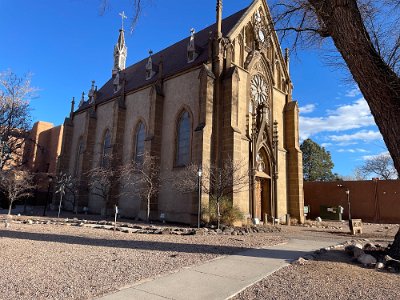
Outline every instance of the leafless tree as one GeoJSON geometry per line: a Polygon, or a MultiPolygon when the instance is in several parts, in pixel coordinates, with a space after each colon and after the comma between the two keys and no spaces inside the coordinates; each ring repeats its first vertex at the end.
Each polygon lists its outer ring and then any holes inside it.
{"type": "Polygon", "coordinates": [[[396,169],[400,172],[400,144],[398,140],[400,133],[400,34],[399,17],[400,5],[398,0],[374,1],[370,0],[276,0],[273,11],[276,30],[284,37],[294,33],[294,45],[302,44],[306,46],[315,46],[315,42],[322,43],[323,40],[330,39],[344,61],[353,78],[358,85],[369,106],[395,164],[396,169]]]}
{"type": "Polygon", "coordinates": [[[18,166],[21,162],[22,153],[22,149],[29,132],[31,118],[29,104],[31,98],[35,90],[30,84],[30,76],[19,77],[11,71],[7,71],[0,73],[0,169],[9,168],[14,166],[18,166]]]}
{"type": "Polygon", "coordinates": [[[113,169],[111,166],[112,156],[110,155],[106,155],[109,156],[105,159],[102,160],[107,162],[100,165],[100,166],[92,168],[88,173],[88,184],[91,194],[100,198],[103,199],[104,207],[105,209],[109,203],[110,197],[110,193],[113,181],[114,176],[116,176],[118,171],[113,169]]]}
{"type": "MultiPolygon", "coordinates": [[[[395,169],[400,173],[400,80],[399,76],[400,70],[400,13],[400,0],[390,0],[376,1],[370,0],[277,0],[274,11],[276,29],[284,36],[289,33],[295,33],[294,43],[302,42],[306,45],[315,45],[315,41],[319,42],[325,39],[330,39],[333,43],[334,47],[343,59],[354,80],[358,85],[369,107],[394,162],[395,169]]],[[[394,242],[397,246],[396,250],[400,253],[400,229],[394,242]]]]}
{"type": "Polygon", "coordinates": [[[357,168],[358,172],[363,175],[364,178],[368,178],[371,174],[375,174],[377,176],[381,179],[387,180],[392,179],[398,179],[398,174],[395,168],[394,169],[393,161],[389,154],[381,154],[367,159],[363,165],[357,168]]]}
{"type": "Polygon", "coordinates": [[[65,173],[61,173],[55,177],[55,188],[56,188],[55,192],[57,195],[58,193],[60,198],[58,212],[58,218],[60,215],[61,209],[64,198],[65,197],[67,193],[73,197],[72,205],[73,207],[73,212],[75,209],[75,200],[77,185],[78,184],[76,179],[70,175],[65,173]]]}
{"type": "Polygon", "coordinates": [[[121,176],[123,183],[124,190],[128,188],[134,191],[134,193],[138,195],[140,199],[146,202],[146,219],[148,223],[150,219],[151,205],[153,200],[157,195],[159,191],[160,187],[160,175],[159,160],[156,156],[152,156],[148,153],[146,151],[140,161],[131,161],[130,163],[126,164],[121,167],[121,176]]]}
{"type": "MultiPolygon", "coordinates": [[[[220,225],[220,203],[223,198],[232,198],[233,194],[239,193],[248,189],[249,181],[249,175],[247,169],[247,164],[243,161],[235,161],[229,158],[224,160],[220,166],[203,164],[202,167],[202,173],[200,185],[202,193],[209,195],[211,200],[215,201],[217,208],[217,215],[218,229],[220,225]]],[[[199,183],[198,176],[199,166],[194,164],[188,166],[173,180],[175,189],[183,193],[194,192],[198,190],[199,183]]]]}
{"type": "Polygon", "coordinates": [[[8,199],[9,205],[8,215],[11,215],[12,206],[15,201],[31,196],[35,186],[33,183],[33,175],[26,171],[14,169],[8,170],[0,170],[0,188],[8,199]]]}

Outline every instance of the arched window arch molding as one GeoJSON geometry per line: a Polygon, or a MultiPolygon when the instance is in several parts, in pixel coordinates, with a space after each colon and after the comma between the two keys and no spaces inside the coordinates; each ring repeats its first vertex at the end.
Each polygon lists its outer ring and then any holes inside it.
{"type": "Polygon", "coordinates": [[[257,148],[257,154],[261,154],[261,157],[265,159],[263,160],[266,165],[266,173],[271,176],[273,171],[273,169],[274,157],[270,148],[267,144],[263,143],[258,147],[257,148]]]}
{"type": "Polygon", "coordinates": [[[179,110],[175,118],[175,134],[174,167],[182,167],[187,165],[191,162],[192,158],[192,150],[193,128],[193,122],[194,118],[191,109],[187,105],[183,105],[179,110]],[[181,127],[186,125],[181,123],[184,121],[183,118],[186,113],[188,117],[187,124],[188,128],[181,127]]]}
{"type": "Polygon", "coordinates": [[[132,160],[136,162],[140,162],[143,161],[143,156],[145,152],[145,142],[147,135],[147,127],[146,123],[142,117],[139,117],[133,129],[132,138],[132,160]]]}

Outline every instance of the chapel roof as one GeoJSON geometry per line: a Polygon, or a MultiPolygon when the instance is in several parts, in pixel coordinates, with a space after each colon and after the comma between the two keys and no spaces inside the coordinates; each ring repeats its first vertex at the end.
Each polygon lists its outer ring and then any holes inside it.
{"type": "MultiPolygon", "coordinates": [[[[208,58],[208,45],[210,33],[215,31],[215,23],[200,31],[195,34],[195,39],[196,49],[199,55],[193,62],[187,63],[187,47],[190,36],[152,55],[153,64],[157,72],[158,66],[162,60],[163,66],[163,78],[169,77],[207,62],[208,58]]],[[[149,58],[146,58],[130,66],[121,72],[126,80],[125,93],[134,91],[158,81],[158,73],[149,80],[146,80],[146,64],[149,58]]],[[[121,90],[114,94],[113,77],[96,92],[96,105],[105,102],[120,95],[121,90]]],[[[245,8],[230,16],[222,19],[222,33],[224,37],[230,32],[249,8],[245,8]]],[[[81,111],[90,106],[87,100],[77,111],[81,111]]]]}

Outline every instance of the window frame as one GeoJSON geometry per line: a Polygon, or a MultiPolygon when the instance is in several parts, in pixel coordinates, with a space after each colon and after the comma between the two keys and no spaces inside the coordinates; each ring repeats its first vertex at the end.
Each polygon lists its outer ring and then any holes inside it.
{"type": "Polygon", "coordinates": [[[113,146],[112,145],[112,140],[111,131],[108,129],[106,129],[103,136],[102,149],[102,155],[100,161],[100,167],[103,168],[109,168],[110,166],[110,162],[108,158],[106,161],[105,156],[107,155],[111,155],[113,146]],[[106,144],[107,138],[109,135],[109,144],[106,148],[106,144]]]}
{"type": "Polygon", "coordinates": [[[177,116],[175,130],[175,142],[174,163],[174,167],[179,168],[188,166],[191,162],[192,158],[192,123],[193,118],[191,113],[188,109],[184,108],[180,112],[177,116]],[[179,150],[180,142],[180,130],[183,118],[185,114],[187,114],[188,124],[188,135],[187,156],[187,161],[181,162],[181,158],[180,160],[178,156],[180,154],[179,150]]]}
{"type": "Polygon", "coordinates": [[[143,161],[143,156],[145,152],[146,131],[146,127],[145,123],[141,120],[140,119],[135,127],[135,128],[133,136],[133,151],[132,160],[136,163],[142,163],[143,161]],[[143,132],[143,148],[142,159],[141,161],[137,160],[138,156],[138,141],[139,133],[142,128],[143,132]]]}

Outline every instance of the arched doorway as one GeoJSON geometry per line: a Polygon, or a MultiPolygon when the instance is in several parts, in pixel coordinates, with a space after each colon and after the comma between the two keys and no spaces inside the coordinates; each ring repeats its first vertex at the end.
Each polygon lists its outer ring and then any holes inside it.
{"type": "Polygon", "coordinates": [[[257,162],[255,173],[255,217],[265,222],[269,221],[268,220],[267,216],[271,216],[272,183],[271,178],[271,165],[266,152],[264,149],[259,149],[261,150],[257,153],[256,164],[257,162]]]}

